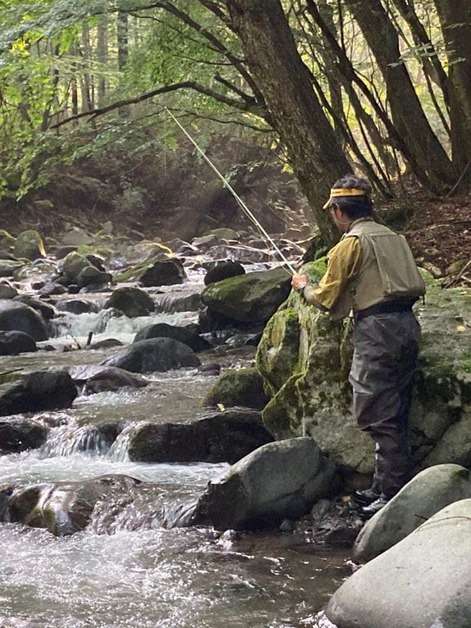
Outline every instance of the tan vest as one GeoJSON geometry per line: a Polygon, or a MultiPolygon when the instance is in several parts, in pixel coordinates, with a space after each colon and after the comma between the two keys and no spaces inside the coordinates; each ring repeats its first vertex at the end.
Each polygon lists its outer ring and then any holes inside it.
{"type": "Polygon", "coordinates": [[[338,301],[330,311],[331,316],[336,320],[347,316],[351,309],[356,312],[367,308],[384,301],[409,298],[415,300],[425,294],[425,285],[418,271],[408,244],[404,237],[397,234],[387,227],[367,218],[363,218],[353,222],[349,231],[343,235],[342,239],[348,237],[355,237],[359,239],[362,250],[362,263],[358,274],[338,301]]]}

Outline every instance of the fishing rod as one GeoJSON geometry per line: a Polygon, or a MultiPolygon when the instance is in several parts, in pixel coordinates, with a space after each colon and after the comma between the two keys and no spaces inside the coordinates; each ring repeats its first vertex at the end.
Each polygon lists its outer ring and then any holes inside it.
{"type": "Polygon", "coordinates": [[[250,219],[260,232],[265,240],[269,242],[280,257],[285,263],[292,274],[295,275],[296,271],[292,265],[276,244],[272,238],[257,219],[242,199],[222,174],[179,121],[166,106],[165,110],[178,126],[185,135],[191,142],[198,152],[221,180],[226,188],[229,190],[246,216],[250,219]]]}

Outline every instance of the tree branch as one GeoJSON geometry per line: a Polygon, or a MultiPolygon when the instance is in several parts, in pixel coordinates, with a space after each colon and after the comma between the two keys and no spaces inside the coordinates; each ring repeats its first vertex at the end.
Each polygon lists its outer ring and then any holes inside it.
{"type": "Polygon", "coordinates": [[[52,129],[56,129],[72,121],[87,117],[94,119],[111,111],[127,106],[145,101],[158,95],[175,91],[182,89],[190,89],[201,93],[229,106],[247,112],[256,105],[255,100],[250,103],[226,97],[218,92],[193,81],[185,81],[175,84],[161,87],[136,97],[118,101],[107,106],[80,113],[60,121],[50,127],[52,129]]]}

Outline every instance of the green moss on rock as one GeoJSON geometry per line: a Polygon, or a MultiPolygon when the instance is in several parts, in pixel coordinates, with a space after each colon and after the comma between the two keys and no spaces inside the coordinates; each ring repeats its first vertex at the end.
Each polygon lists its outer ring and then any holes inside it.
{"type": "Polygon", "coordinates": [[[240,406],[262,409],[270,399],[265,393],[263,385],[263,380],[256,368],[245,368],[237,370],[228,370],[221,376],[203,401],[203,405],[208,406],[217,406],[219,403],[225,407],[240,406]]]}

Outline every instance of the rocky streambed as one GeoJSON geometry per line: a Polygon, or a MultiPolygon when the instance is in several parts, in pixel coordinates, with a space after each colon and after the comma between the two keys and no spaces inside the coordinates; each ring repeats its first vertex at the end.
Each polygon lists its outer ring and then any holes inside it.
{"type": "MultiPolygon", "coordinates": [[[[368,483],[372,467],[372,445],[354,426],[346,377],[351,352],[348,329],[312,312],[289,288],[290,275],[260,241],[222,229],[190,243],[129,242],[104,232],[94,237],[75,229],[48,252],[35,231],[16,238],[4,233],[0,245],[0,354],[0,514],[5,560],[2,587],[4,625],[194,626],[326,626],[380,628],[387,608],[389,626],[466,628],[471,604],[461,585],[469,584],[467,547],[456,548],[467,524],[471,490],[470,471],[469,291],[458,289],[442,291],[429,276],[429,303],[417,307],[424,332],[424,347],[414,395],[411,429],[417,475],[385,509],[364,526],[348,501],[348,491],[368,483]],[[382,572],[404,572],[404,583],[389,589],[382,572]],[[461,574],[459,586],[438,586],[454,569],[461,574]],[[361,568],[332,596],[351,573],[345,559],[352,557],[361,568]],[[437,570],[422,586],[410,573],[437,570]],[[446,538],[446,558],[433,551],[446,538]],[[401,605],[394,597],[398,591],[407,602],[401,605]]],[[[303,249],[281,238],[278,245],[297,264],[303,249]]],[[[315,280],[323,271],[322,259],[305,268],[315,280]]]]}

